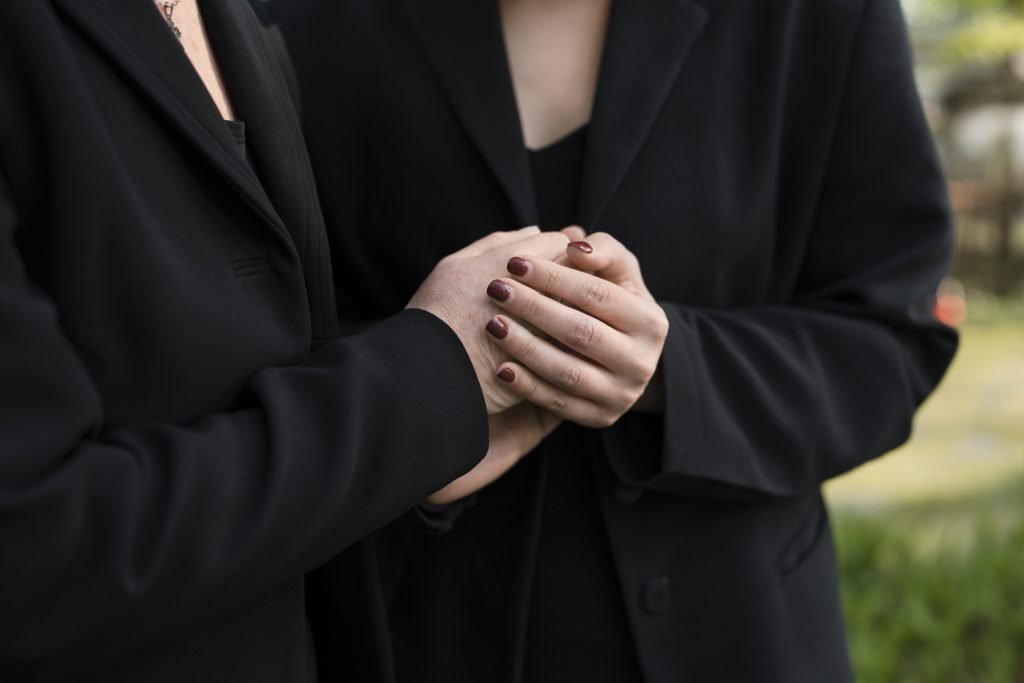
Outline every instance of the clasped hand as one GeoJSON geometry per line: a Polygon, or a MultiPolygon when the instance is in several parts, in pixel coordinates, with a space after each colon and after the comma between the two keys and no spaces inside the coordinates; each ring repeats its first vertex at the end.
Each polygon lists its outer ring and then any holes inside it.
{"type": "Polygon", "coordinates": [[[513,256],[506,265],[510,278],[495,279],[487,287],[488,294],[506,314],[493,317],[485,327],[498,346],[512,359],[498,367],[496,375],[525,400],[581,425],[600,428],[611,426],[627,411],[635,407],[656,410],[660,408],[659,382],[652,386],[668,330],[667,316],[644,285],[636,257],[609,234],[601,233],[590,236],[587,242],[576,241],[568,244],[565,264],[524,256],[513,256]]]}
{"type": "Polygon", "coordinates": [[[532,228],[493,234],[442,260],[408,305],[430,311],[449,324],[466,347],[480,381],[489,415],[490,447],[485,459],[473,470],[427,499],[433,504],[445,503],[464,497],[500,477],[565,419],[590,427],[610,427],[629,409],[660,410],[661,392],[657,369],[668,328],[667,317],[645,286],[636,257],[611,236],[600,232],[582,241],[582,228],[545,233],[532,228]]]}

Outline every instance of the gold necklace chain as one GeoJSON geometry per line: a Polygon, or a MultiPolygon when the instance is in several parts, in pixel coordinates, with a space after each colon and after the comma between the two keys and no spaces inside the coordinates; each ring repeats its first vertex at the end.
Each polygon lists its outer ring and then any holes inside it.
{"type": "Polygon", "coordinates": [[[176,25],[173,19],[173,13],[180,0],[154,0],[157,6],[164,18],[168,26],[175,36],[180,40],[181,38],[181,31],[176,25]]]}

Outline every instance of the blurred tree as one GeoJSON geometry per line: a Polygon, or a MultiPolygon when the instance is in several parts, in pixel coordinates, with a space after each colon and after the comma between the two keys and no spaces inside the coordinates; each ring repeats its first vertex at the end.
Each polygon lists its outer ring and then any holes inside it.
{"type": "Polygon", "coordinates": [[[911,3],[933,17],[942,17],[952,27],[943,40],[940,54],[962,74],[962,78],[954,79],[955,87],[946,97],[946,106],[956,112],[986,103],[997,103],[1005,107],[1004,131],[995,150],[993,161],[997,170],[993,179],[994,201],[989,210],[997,231],[994,259],[996,293],[1004,295],[1011,294],[1019,277],[1014,268],[1012,238],[1016,218],[1024,204],[1024,193],[1013,151],[1016,147],[1017,126],[1014,122],[1014,111],[1024,103],[1024,0],[918,0],[911,3]]]}

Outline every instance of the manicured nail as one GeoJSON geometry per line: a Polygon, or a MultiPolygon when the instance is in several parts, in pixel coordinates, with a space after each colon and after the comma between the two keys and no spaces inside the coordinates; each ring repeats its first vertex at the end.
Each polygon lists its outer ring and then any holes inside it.
{"type": "Polygon", "coordinates": [[[590,254],[593,253],[593,248],[588,242],[582,241],[573,241],[575,242],[570,242],[568,246],[573,247],[586,254],[590,254]]]}
{"type": "Polygon", "coordinates": [[[494,280],[487,286],[487,295],[500,302],[506,301],[513,294],[513,289],[511,286],[500,280],[494,280]]]}
{"type": "Polygon", "coordinates": [[[506,382],[511,383],[515,381],[515,373],[511,368],[505,367],[500,370],[497,374],[497,377],[506,382]]]}
{"type": "Polygon", "coordinates": [[[512,257],[507,264],[507,270],[512,274],[520,276],[526,275],[529,269],[529,265],[527,261],[519,257],[512,257]]]}
{"type": "Polygon", "coordinates": [[[504,339],[507,335],[509,330],[507,325],[501,318],[495,317],[490,320],[486,325],[486,329],[489,334],[498,339],[504,339]]]}

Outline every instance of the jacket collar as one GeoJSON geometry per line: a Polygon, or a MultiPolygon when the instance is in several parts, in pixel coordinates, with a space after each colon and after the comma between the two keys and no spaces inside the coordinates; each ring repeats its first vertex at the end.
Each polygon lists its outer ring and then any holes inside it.
{"type": "Polygon", "coordinates": [[[411,7],[412,19],[428,59],[465,130],[495,175],[512,204],[518,222],[522,225],[535,224],[537,219],[529,168],[503,37],[497,0],[413,0],[411,7]]]}
{"type": "MultiPolygon", "coordinates": [[[[237,153],[237,147],[206,89],[178,42],[167,28],[153,2],[114,0],[52,0],[124,73],[161,113],[169,127],[175,130],[232,186],[236,189],[268,224],[282,236],[287,238],[286,226],[253,171],[237,153]]],[[[204,19],[210,28],[210,18],[204,10],[204,19]]],[[[230,0],[217,0],[217,5],[230,0]]]]}
{"type": "MultiPolygon", "coordinates": [[[[616,0],[613,5],[587,139],[579,206],[579,220],[586,228],[594,227],[648,135],[692,45],[706,24],[707,12],[691,0],[616,0]]],[[[538,222],[530,174],[504,43],[497,0],[412,0],[411,16],[430,62],[456,114],[513,205],[519,224],[526,225],[538,222]]]]}
{"type": "Polygon", "coordinates": [[[706,10],[687,0],[616,0],[613,4],[587,140],[579,203],[579,221],[589,229],[597,226],[605,209],[646,139],[693,44],[703,29],[707,19],[706,10]]]}

